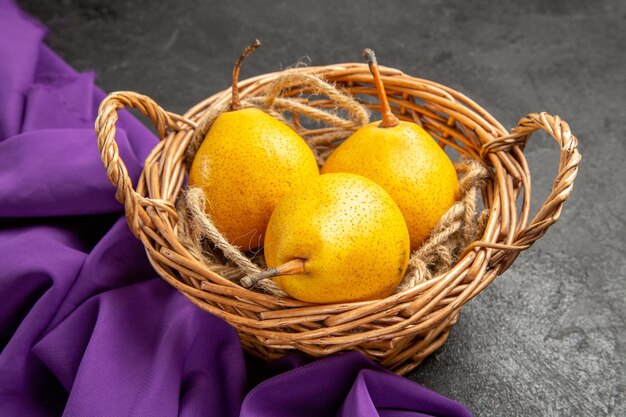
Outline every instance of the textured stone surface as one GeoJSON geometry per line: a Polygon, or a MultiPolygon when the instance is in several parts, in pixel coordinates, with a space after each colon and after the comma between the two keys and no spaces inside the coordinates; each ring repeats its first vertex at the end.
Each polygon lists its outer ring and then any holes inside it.
{"type": "MultiPolygon", "coordinates": [[[[104,90],[135,90],[154,97],[164,108],[180,113],[201,99],[228,86],[233,60],[244,45],[258,36],[266,45],[245,64],[242,77],[284,68],[302,60],[318,65],[359,60],[361,48],[372,47],[383,64],[457,88],[480,103],[506,126],[512,127],[525,113],[544,110],[563,116],[579,139],[583,160],[575,190],[559,221],[548,234],[515,262],[514,266],[466,306],[446,345],[409,376],[414,380],[467,405],[477,416],[626,415],[625,395],[626,235],[626,111],[626,3],[618,0],[500,1],[338,2],[280,1],[273,2],[203,1],[158,2],[152,1],[22,1],[23,5],[52,29],[48,43],[77,69],[95,69],[104,90]]],[[[556,170],[557,148],[545,136],[535,135],[526,150],[533,174],[533,203],[538,206],[546,195],[556,170]]]]}

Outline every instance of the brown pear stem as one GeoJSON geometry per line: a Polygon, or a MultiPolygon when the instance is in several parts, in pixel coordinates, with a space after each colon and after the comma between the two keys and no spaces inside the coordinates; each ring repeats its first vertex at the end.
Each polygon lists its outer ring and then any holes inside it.
{"type": "Polygon", "coordinates": [[[231,106],[231,110],[237,110],[241,108],[240,98],[239,94],[238,81],[240,69],[244,61],[248,55],[260,46],[261,46],[261,42],[256,38],[241,54],[236,61],[233,71],[232,80],[232,91],[231,106]]]}
{"type": "Polygon", "coordinates": [[[305,273],[305,260],[301,258],[296,258],[277,267],[268,269],[261,272],[243,277],[240,281],[241,285],[246,288],[250,288],[257,284],[259,281],[278,276],[301,274],[305,273]]]}
{"type": "Polygon", "coordinates": [[[378,126],[382,128],[396,127],[399,123],[399,119],[392,113],[381,77],[378,65],[374,51],[368,48],[363,50],[363,55],[368,61],[369,68],[374,78],[374,82],[379,98],[381,109],[382,122],[378,126]]]}

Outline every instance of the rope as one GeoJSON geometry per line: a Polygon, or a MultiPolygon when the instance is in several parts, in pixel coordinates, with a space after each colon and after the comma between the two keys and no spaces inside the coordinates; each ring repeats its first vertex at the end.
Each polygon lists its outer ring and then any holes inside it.
{"type": "Polygon", "coordinates": [[[460,199],[443,215],[423,245],[412,253],[406,273],[398,288],[398,292],[410,288],[433,277],[439,273],[444,272],[452,266],[464,248],[476,239],[477,235],[483,232],[486,223],[485,216],[486,211],[477,216],[476,204],[478,191],[483,185],[488,175],[486,168],[479,162],[470,160],[464,160],[454,166],[458,173],[463,174],[459,182],[460,199]]]}

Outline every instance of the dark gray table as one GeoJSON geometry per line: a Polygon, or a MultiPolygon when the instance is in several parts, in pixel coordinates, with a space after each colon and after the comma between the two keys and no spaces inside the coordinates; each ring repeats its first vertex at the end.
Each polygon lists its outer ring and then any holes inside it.
{"type": "MultiPolygon", "coordinates": [[[[526,113],[545,110],[563,116],[579,139],[583,160],[575,188],[560,220],[547,235],[517,260],[514,266],[466,306],[447,344],[408,377],[464,404],[477,416],[583,416],[626,416],[625,392],[626,184],[626,2],[618,0],[444,1],[329,2],[299,1],[260,2],[187,0],[175,2],[90,0],[86,1],[21,1],[22,5],[51,28],[48,43],[75,68],[96,70],[104,90],[132,90],[148,94],[167,109],[178,113],[228,84],[234,59],[242,47],[258,36],[265,44],[244,66],[243,77],[280,69],[308,57],[313,65],[360,60],[360,50],[371,46],[383,64],[413,75],[438,81],[468,94],[510,128],[526,113]]],[[[556,170],[557,152],[553,141],[537,135],[525,151],[532,169],[535,206],[545,198],[556,170]]]]}

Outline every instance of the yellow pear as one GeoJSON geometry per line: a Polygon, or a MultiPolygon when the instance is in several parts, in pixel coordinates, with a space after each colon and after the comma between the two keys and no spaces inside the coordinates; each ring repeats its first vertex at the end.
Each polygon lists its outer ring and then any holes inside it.
{"type": "Polygon", "coordinates": [[[366,49],[364,53],[368,59],[380,99],[381,107],[382,121],[369,124],[360,129],[342,143],[330,156],[322,168],[322,174],[336,172],[349,172],[362,175],[372,180],[384,188],[396,202],[403,214],[409,230],[412,250],[418,248],[426,239],[443,214],[454,204],[458,197],[458,180],[456,171],[450,159],[433,138],[423,129],[415,123],[399,121],[390,109],[373,51],[366,49]]]}
{"type": "Polygon", "coordinates": [[[265,237],[264,256],[269,269],[258,275],[244,278],[241,284],[249,288],[258,280],[272,277],[279,286],[292,297],[304,301],[316,303],[346,302],[379,298],[387,296],[397,287],[407,268],[410,252],[407,226],[399,209],[392,199],[380,186],[362,176],[346,173],[335,173],[321,176],[286,196],[277,206],[270,220],[265,237]]]}
{"type": "Polygon", "coordinates": [[[207,202],[205,210],[228,241],[244,250],[250,250],[261,246],[268,221],[277,203],[291,190],[302,188],[319,174],[317,163],[311,150],[306,143],[293,129],[259,109],[253,108],[241,109],[237,84],[239,69],[244,58],[261,43],[255,41],[238,59],[233,72],[233,79],[231,111],[221,114],[214,122],[194,158],[189,175],[189,185],[203,189],[207,202]]]}

